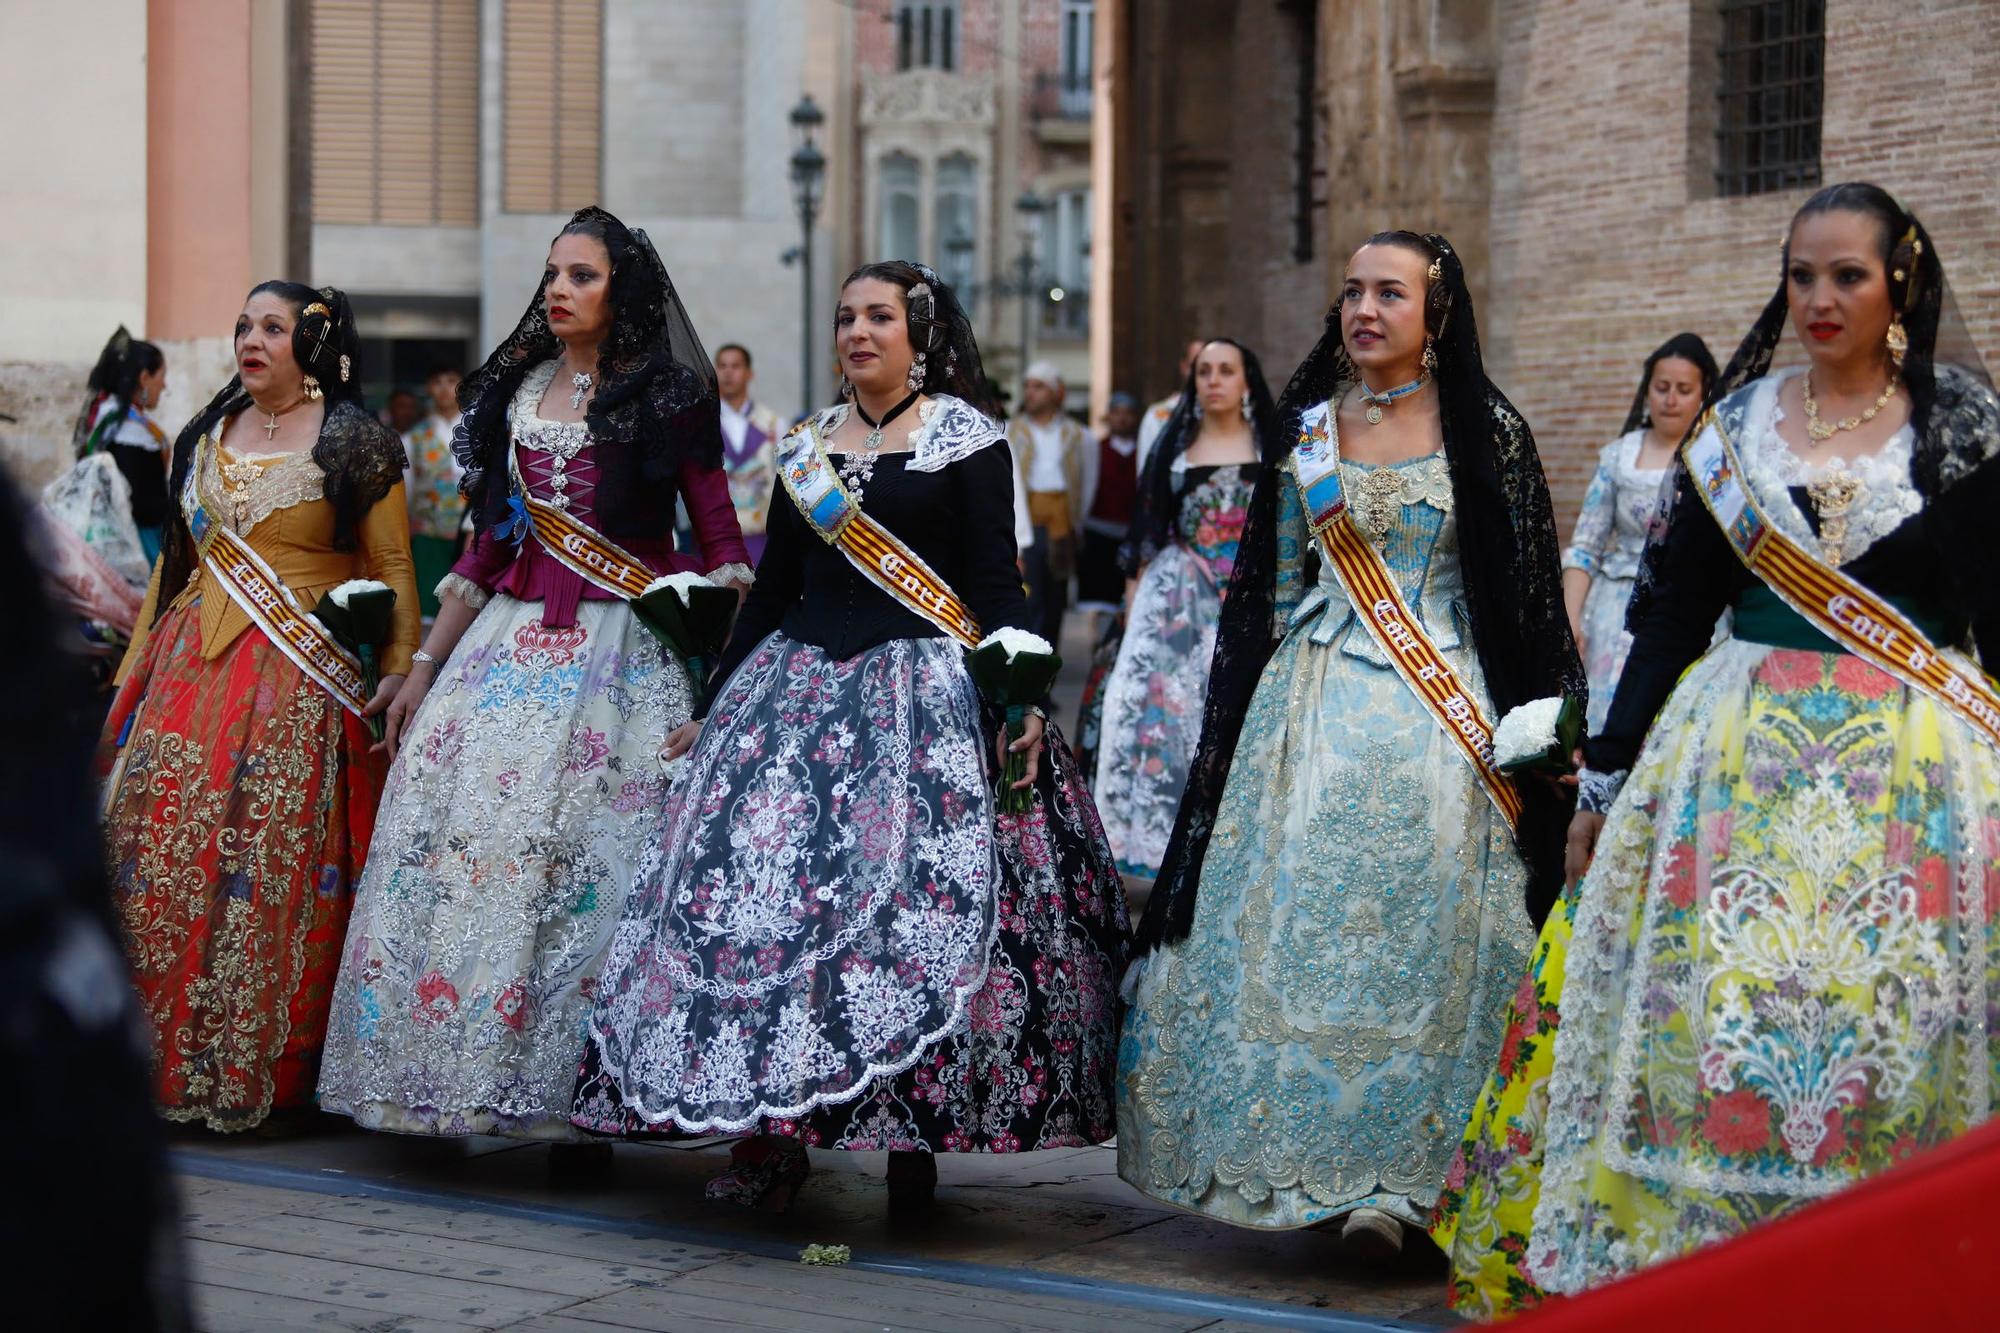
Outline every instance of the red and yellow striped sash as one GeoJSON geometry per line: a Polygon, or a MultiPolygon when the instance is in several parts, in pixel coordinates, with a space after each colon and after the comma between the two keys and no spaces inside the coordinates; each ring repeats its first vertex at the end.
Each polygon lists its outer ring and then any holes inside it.
{"type": "Polygon", "coordinates": [[[802,516],[821,538],[845,555],[864,578],[970,649],[982,640],[978,620],[947,582],[895,535],[863,511],[841,483],[818,438],[816,424],[810,420],[792,431],[778,451],[778,473],[802,516]]]}
{"type": "Polygon", "coordinates": [[[1842,648],[1922,692],[1964,720],[1986,743],[2000,749],[2000,695],[1993,682],[1969,662],[1951,659],[1894,605],[1806,549],[1769,519],[1743,479],[1740,459],[1722,412],[1713,411],[1685,448],[1684,457],[1697,492],[1744,565],[1785,603],[1842,648]]]}
{"type": "MultiPolygon", "coordinates": [[[[181,505],[204,570],[245,613],[257,629],[306,676],[327,690],[341,706],[359,718],[368,702],[361,662],[335,639],[326,625],[300,606],[281,578],[245,540],[211,515],[200,497],[200,467],[191,468],[181,505]]],[[[205,436],[201,444],[211,449],[219,448],[205,436]]]]}

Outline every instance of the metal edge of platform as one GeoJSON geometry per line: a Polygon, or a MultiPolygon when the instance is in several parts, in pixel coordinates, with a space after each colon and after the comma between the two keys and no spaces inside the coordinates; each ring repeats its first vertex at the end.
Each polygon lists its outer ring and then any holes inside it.
{"type": "MultiPolygon", "coordinates": [[[[1438,1333],[1432,1326],[1247,1298],[1230,1298],[1037,1270],[896,1254],[857,1255],[847,1267],[878,1274],[926,1279],[988,1289],[1056,1296],[1153,1313],[1177,1314],[1325,1333],[1438,1333]]],[[[195,1149],[176,1148],[169,1155],[176,1174],[317,1194],[360,1196],[392,1202],[437,1207],[662,1240],[698,1248],[726,1250],[767,1258],[796,1261],[800,1247],[795,1243],[754,1236],[706,1232],[687,1226],[501,1199],[458,1191],[402,1186],[347,1172],[245,1162],[195,1149]]]]}

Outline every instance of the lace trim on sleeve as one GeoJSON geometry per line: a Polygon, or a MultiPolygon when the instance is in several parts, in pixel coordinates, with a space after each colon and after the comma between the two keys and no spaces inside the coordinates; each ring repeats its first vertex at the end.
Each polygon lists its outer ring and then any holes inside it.
{"type": "Polygon", "coordinates": [[[1580,771],[1577,806],[1580,813],[1608,814],[1629,774],[1629,768],[1607,773],[1585,768],[1580,771]]]}
{"type": "Polygon", "coordinates": [[[734,580],[746,587],[755,586],[755,572],[751,566],[743,562],[729,562],[707,572],[706,577],[718,583],[734,580]]]}
{"type": "Polygon", "coordinates": [[[491,593],[460,574],[453,572],[446,574],[435,587],[435,594],[440,600],[449,594],[456,594],[467,606],[476,611],[482,608],[490,601],[491,593]]]}

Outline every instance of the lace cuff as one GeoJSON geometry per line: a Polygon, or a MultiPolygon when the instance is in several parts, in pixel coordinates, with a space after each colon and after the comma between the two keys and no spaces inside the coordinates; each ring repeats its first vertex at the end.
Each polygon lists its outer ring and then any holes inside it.
{"type": "Polygon", "coordinates": [[[717,584],[733,580],[739,582],[746,588],[754,586],[756,576],[752,566],[742,562],[729,562],[707,572],[706,577],[717,584]]]}
{"type": "Polygon", "coordinates": [[[477,611],[484,607],[490,599],[491,593],[459,573],[452,572],[445,575],[436,586],[435,594],[441,601],[447,594],[455,594],[472,610],[477,611]]]}
{"type": "Polygon", "coordinates": [[[1607,773],[1586,768],[1580,770],[1577,807],[1580,812],[1606,814],[1614,803],[1629,774],[1629,768],[1607,773]]]}

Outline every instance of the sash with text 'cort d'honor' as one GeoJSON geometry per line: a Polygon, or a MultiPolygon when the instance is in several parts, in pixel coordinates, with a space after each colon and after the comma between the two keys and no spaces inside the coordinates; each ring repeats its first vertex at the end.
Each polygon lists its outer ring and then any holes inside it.
{"type": "Polygon", "coordinates": [[[1988,744],[2000,749],[2000,692],[1973,664],[1948,657],[1894,605],[1809,551],[1769,519],[1743,480],[1739,454],[1730,433],[1734,414],[1712,411],[1683,450],[1683,457],[1698,494],[1744,565],[1797,613],[1842,648],[1922,692],[1964,720],[1988,744]]]}
{"type": "Polygon", "coordinates": [[[530,528],[537,540],[555,559],[594,586],[627,600],[637,600],[659,576],[648,565],[600,532],[559,507],[532,496],[521,474],[516,456],[509,454],[517,493],[522,500],[530,528]]]}
{"type": "Polygon", "coordinates": [[[1331,403],[1302,431],[1293,455],[1299,492],[1309,522],[1331,566],[1358,613],[1357,619],[1377,641],[1391,664],[1449,738],[1455,742],[1510,829],[1518,825],[1524,803],[1511,778],[1495,767],[1491,728],[1479,704],[1463,686],[1403,598],[1400,589],[1370,542],[1354,522],[1340,484],[1338,449],[1328,426],[1337,407],[1331,403]]]}
{"type": "MultiPolygon", "coordinates": [[[[326,689],[342,707],[359,717],[368,703],[360,661],[337,641],[322,622],[299,606],[291,591],[256,551],[210,512],[200,494],[200,467],[192,468],[183,492],[182,507],[203,568],[245,613],[264,636],[308,677],[326,689]]],[[[219,445],[205,435],[197,447],[219,453],[219,445]]]]}
{"type": "Polygon", "coordinates": [[[970,649],[982,640],[978,620],[946,581],[894,534],[864,512],[843,485],[825,454],[815,422],[808,420],[788,435],[778,450],[778,474],[800,513],[821,538],[841,552],[867,580],[970,649]]]}

